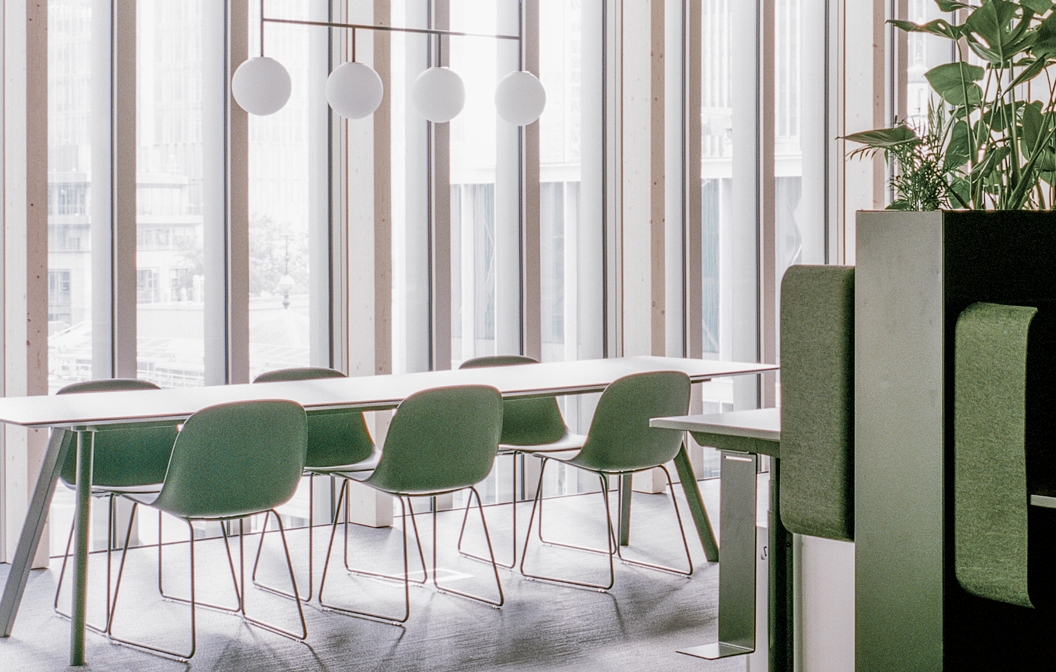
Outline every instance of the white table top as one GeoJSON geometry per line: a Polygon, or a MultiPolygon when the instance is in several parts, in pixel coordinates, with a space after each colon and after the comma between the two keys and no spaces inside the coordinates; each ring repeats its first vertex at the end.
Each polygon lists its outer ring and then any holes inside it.
{"type": "Polygon", "coordinates": [[[780,408],[764,409],[686,416],[655,418],[650,421],[650,427],[681,430],[685,431],[736,436],[779,442],[781,425],[780,408]]]}
{"type": "Polygon", "coordinates": [[[10,397],[0,399],[0,422],[30,427],[76,427],[123,423],[180,420],[207,406],[234,401],[270,399],[291,399],[301,404],[308,410],[347,409],[376,410],[394,408],[405,398],[420,390],[451,385],[482,384],[494,386],[507,398],[600,392],[615,379],[637,372],[664,370],[682,370],[696,383],[720,376],[753,374],[776,369],[776,365],[659,357],[629,357],[607,359],[387,375],[145,391],[104,392],[55,396],[10,397]]]}

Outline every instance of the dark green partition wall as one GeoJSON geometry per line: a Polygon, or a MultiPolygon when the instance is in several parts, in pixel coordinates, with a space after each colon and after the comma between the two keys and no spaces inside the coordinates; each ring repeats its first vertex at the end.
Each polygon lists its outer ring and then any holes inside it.
{"type": "Polygon", "coordinates": [[[908,670],[1051,669],[1056,656],[1056,614],[1051,605],[1056,511],[1031,506],[1027,512],[1029,591],[1035,609],[972,595],[957,582],[955,559],[955,362],[957,317],[976,302],[1037,307],[1027,361],[1025,435],[1027,489],[1036,494],[1051,494],[1055,466],[1053,376],[1056,366],[1052,316],[1056,309],[1056,216],[1051,213],[981,212],[914,213],[862,212],[857,220],[855,420],[856,666],[857,670],[908,670]]]}

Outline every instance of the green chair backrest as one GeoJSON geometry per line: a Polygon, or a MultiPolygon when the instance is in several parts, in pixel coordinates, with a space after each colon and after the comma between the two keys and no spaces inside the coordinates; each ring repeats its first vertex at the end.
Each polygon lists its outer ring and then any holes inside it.
{"type": "MultiPolygon", "coordinates": [[[[503,423],[500,443],[508,445],[523,446],[533,446],[556,442],[565,437],[568,430],[555,397],[542,397],[538,398],[503,400],[503,423]]],[[[459,369],[511,366],[538,363],[534,358],[517,355],[501,355],[474,358],[465,361],[460,365],[459,369]]]]}
{"type": "Polygon", "coordinates": [[[368,481],[385,490],[407,494],[450,491],[474,485],[484,479],[492,469],[501,432],[503,408],[501,396],[495,388],[481,385],[469,385],[437,388],[419,392],[405,399],[398,408],[391,422],[378,466],[368,481]]]}
{"type": "Polygon", "coordinates": [[[675,371],[659,371],[628,375],[613,382],[604,391],[597,405],[583,450],[573,461],[589,468],[607,472],[628,472],[662,465],[675,457],[681,445],[683,432],[650,428],[649,421],[655,417],[680,416],[688,413],[690,394],[690,380],[684,373],[675,371]]]}
{"type": "Polygon", "coordinates": [[[202,409],[188,418],[175,444],[164,483],[154,506],[169,513],[186,518],[234,518],[271,509],[289,500],[294,494],[304,467],[307,444],[307,423],[304,409],[296,402],[284,400],[263,400],[220,404],[202,409]]]}
{"type": "Polygon", "coordinates": [[[854,268],[843,266],[817,266],[795,265],[786,270],[781,287],[780,343],[782,400],[780,453],[781,483],[780,496],[781,518],[786,528],[795,533],[838,540],[853,540],[854,354],[854,268]]]}
{"type": "MultiPolygon", "coordinates": [[[[125,427],[117,425],[98,429],[94,436],[93,485],[105,487],[127,487],[161,483],[164,479],[172,450],[178,431],[175,423],[167,426],[125,427]]],[[[58,395],[87,393],[105,391],[158,390],[158,386],[148,381],[132,379],[103,379],[69,384],[57,391],[58,395]]],[[[76,480],[76,447],[67,452],[59,477],[71,486],[76,480]]]]}
{"type": "MultiPolygon", "coordinates": [[[[306,466],[310,468],[320,468],[354,464],[368,459],[372,456],[374,444],[361,411],[344,411],[314,412],[308,416],[308,449],[306,466]]],[[[258,383],[347,377],[342,373],[332,369],[317,367],[306,367],[270,371],[257,376],[253,382],[258,383]]]]}

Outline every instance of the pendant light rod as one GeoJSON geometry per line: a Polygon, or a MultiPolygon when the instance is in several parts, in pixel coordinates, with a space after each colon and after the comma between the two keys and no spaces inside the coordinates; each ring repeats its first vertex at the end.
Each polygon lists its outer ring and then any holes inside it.
{"type": "Polygon", "coordinates": [[[264,16],[265,0],[260,0],[260,14],[261,18],[260,25],[260,39],[259,43],[260,49],[260,56],[263,57],[264,55],[264,44],[265,22],[264,16]]]}
{"type": "Polygon", "coordinates": [[[491,34],[483,34],[434,29],[394,27],[363,24],[354,24],[333,22],[263,17],[261,23],[261,30],[263,36],[263,23],[270,23],[315,26],[334,28],[343,28],[355,30],[373,30],[377,31],[411,33],[444,36],[471,37],[521,41],[521,35],[491,34]]]}

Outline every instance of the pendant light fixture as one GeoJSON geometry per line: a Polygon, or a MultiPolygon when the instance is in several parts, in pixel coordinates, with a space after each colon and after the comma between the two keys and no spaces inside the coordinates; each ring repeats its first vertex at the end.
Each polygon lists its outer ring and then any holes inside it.
{"type": "Polygon", "coordinates": [[[546,101],[546,93],[544,87],[536,76],[530,72],[521,70],[512,72],[504,77],[497,86],[495,94],[495,103],[498,115],[506,121],[512,124],[522,126],[532,123],[539,119],[545,107],[546,101]]]}
{"type": "MultiPolygon", "coordinates": [[[[272,23],[352,29],[352,60],[335,68],[328,77],[325,90],[328,103],[337,114],[350,119],[361,119],[373,114],[379,107],[384,95],[384,85],[378,73],[368,65],[356,61],[355,47],[357,30],[365,30],[424,34],[436,39],[436,63],[442,63],[442,38],[454,36],[522,41],[522,35],[479,34],[424,28],[405,28],[290,19],[269,18],[264,16],[264,4],[261,0],[260,56],[250,58],[239,66],[232,77],[231,90],[236,102],[248,113],[261,116],[275,113],[288,102],[292,88],[289,73],[280,62],[264,56],[264,24],[272,23]]],[[[410,93],[412,105],[422,117],[433,123],[445,123],[457,116],[464,108],[466,96],[465,86],[461,77],[443,64],[426,68],[417,78],[410,93]]],[[[509,123],[522,126],[536,121],[545,107],[546,93],[538,78],[530,72],[519,70],[508,74],[500,81],[494,96],[498,115],[509,123]]]]}
{"type": "Polygon", "coordinates": [[[284,66],[276,60],[264,56],[264,33],[263,0],[261,5],[260,40],[260,56],[248,59],[237,68],[231,80],[231,92],[239,106],[249,113],[260,116],[270,115],[282,109],[290,97],[292,86],[290,75],[284,66]]]}

